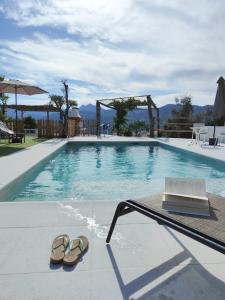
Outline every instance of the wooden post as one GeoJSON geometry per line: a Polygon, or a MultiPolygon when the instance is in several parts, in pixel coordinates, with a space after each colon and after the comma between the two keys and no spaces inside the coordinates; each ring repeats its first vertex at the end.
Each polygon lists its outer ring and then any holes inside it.
{"type": "Polygon", "coordinates": [[[159,110],[157,107],[157,136],[159,136],[160,123],[160,119],[159,110]]]}
{"type": "Polygon", "coordinates": [[[41,138],[42,136],[42,120],[38,120],[38,138],[41,138]]]}
{"type": "Polygon", "coordinates": [[[68,137],[68,115],[69,109],[68,90],[68,86],[69,85],[65,84],[65,92],[66,106],[66,115],[65,113],[66,117],[66,137],[68,137]]]}
{"type": "Polygon", "coordinates": [[[101,115],[101,111],[100,102],[98,101],[96,101],[96,133],[97,137],[100,137],[100,125],[101,115]]]}
{"type": "MultiPolygon", "coordinates": [[[[116,135],[119,136],[120,134],[118,125],[118,121],[117,123],[117,124],[116,128],[117,126],[116,131],[116,135]]],[[[116,120],[120,119],[119,118],[119,109],[116,109],[116,120]]]]}
{"type": "Polygon", "coordinates": [[[151,98],[149,94],[147,97],[148,112],[149,118],[150,133],[149,131],[149,133],[150,137],[154,137],[154,119],[152,111],[152,107],[151,98]]]}
{"type": "Polygon", "coordinates": [[[69,107],[68,92],[68,84],[66,84],[66,81],[62,81],[63,85],[64,85],[65,93],[66,107],[65,112],[64,127],[64,131],[63,135],[65,135],[62,137],[68,137],[68,117],[69,107]]]}
{"type": "Polygon", "coordinates": [[[49,112],[47,109],[47,114],[46,127],[46,131],[47,137],[50,137],[50,130],[49,117],[49,112]]]}
{"type": "Polygon", "coordinates": [[[14,130],[16,134],[18,130],[17,126],[18,120],[17,102],[17,86],[15,86],[15,101],[16,107],[15,112],[16,110],[16,117],[15,130],[14,130]]]}

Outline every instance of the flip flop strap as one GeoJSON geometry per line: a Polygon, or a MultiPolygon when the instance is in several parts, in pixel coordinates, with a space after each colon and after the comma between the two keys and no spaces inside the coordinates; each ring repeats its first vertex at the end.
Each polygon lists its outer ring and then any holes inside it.
{"type": "Polygon", "coordinates": [[[62,246],[64,246],[65,249],[65,236],[59,236],[58,235],[57,240],[60,239],[58,240],[62,239],[62,243],[59,244],[55,246],[52,246],[52,247],[54,250],[62,246]]]}
{"type": "Polygon", "coordinates": [[[79,248],[82,253],[84,246],[83,240],[79,238],[75,238],[77,239],[72,240],[69,245],[69,249],[71,250],[75,250],[73,249],[79,248]],[[73,241],[76,241],[74,240],[79,240],[79,244],[77,246],[73,246],[73,241]]]}

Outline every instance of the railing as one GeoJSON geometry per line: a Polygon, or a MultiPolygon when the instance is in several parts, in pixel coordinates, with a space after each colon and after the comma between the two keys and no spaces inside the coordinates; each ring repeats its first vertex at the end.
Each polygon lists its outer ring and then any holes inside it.
{"type": "Polygon", "coordinates": [[[29,128],[25,128],[24,131],[26,135],[38,135],[38,129],[29,128]]]}
{"type": "Polygon", "coordinates": [[[38,138],[42,138],[44,137],[48,138],[61,137],[63,129],[62,122],[58,120],[38,120],[38,138]]]}
{"type": "MultiPolygon", "coordinates": [[[[26,129],[25,130],[23,121],[19,120],[18,119],[17,128],[17,132],[21,133],[25,132],[25,134],[37,134],[39,138],[47,138],[62,137],[63,130],[63,126],[61,121],[59,120],[38,120],[37,123],[37,129],[26,129]]],[[[81,120],[79,125],[79,129],[76,133],[76,135],[96,135],[96,120],[92,120],[84,119],[82,120],[81,120]]],[[[9,129],[15,131],[16,129],[15,121],[11,121],[5,123],[9,129]]]]}
{"type": "MultiPolygon", "coordinates": [[[[17,132],[19,133],[23,133],[24,131],[24,122],[22,120],[18,120],[17,123],[17,132]]],[[[14,121],[6,121],[5,123],[8,128],[15,132],[16,130],[16,122],[14,121]]]]}
{"type": "Polygon", "coordinates": [[[80,123],[80,135],[96,135],[96,120],[91,120],[83,119],[80,123]]]}

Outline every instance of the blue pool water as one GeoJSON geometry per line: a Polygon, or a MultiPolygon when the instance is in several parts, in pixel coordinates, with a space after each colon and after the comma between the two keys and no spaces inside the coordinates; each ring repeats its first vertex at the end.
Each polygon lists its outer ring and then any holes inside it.
{"type": "Polygon", "coordinates": [[[137,144],[121,144],[105,145],[68,143],[62,150],[50,158],[40,166],[30,175],[28,180],[20,185],[16,192],[16,197],[9,200],[22,201],[42,200],[40,201],[59,200],[118,200],[146,196],[163,190],[165,177],[168,176],[179,177],[204,178],[207,183],[207,190],[225,196],[225,164],[215,160],[210,159],[185,151],[166,146],[156,144],[147,144],[143,145],[137,144]]]}

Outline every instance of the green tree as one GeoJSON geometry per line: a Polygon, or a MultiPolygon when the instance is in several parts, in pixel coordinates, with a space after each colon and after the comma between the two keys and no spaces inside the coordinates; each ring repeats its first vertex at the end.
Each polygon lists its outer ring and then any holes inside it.
{"type": "Polygon", "coordinates": [[[135,133],[135,136],[139,136],[137,135],[139,134],[141,130],[147,130],[147,125],[145,121],[139,120],[140,121],[135,121],[130,123],[129,125],[129,129],[130,131],[135,133]]]}
{"type": "Polygon", "coordinates": [[[185,96],[181,98],[175,98],[176,108],[172,110],[172,116],[178,118],[190,118],[192,115],[193,111],[192,100],[191,96],[185,96]]]}
{"type": "Polygon", "coordinates": [[[60,120],[63,121],[64,115],[64,110],[65,100],[63,96],[59,95],[58,95],[52,94],[54,95],[49,95],[50,101],[50,103],[49,104],[54,106],[58,111],[60,115],[60,120]]]}
{"type": "Polygon", "coordinates": [[[26,116],[28,117],[24,118],[23,123],[24,121],[25,128],[29,129],[33,129],[37,128],[37,124],[35,119],[31,116],[26,116]]]}
{"type": "Polygon", "coordinates": [[[113,128],[114,127],[117,133],[117,135],[122,135],[126,129],[127,121],[128,121],[126,117],[127,115],[127,110],[121,107],[117,107],[117,113],[116,118],[115,116],[113,120],[114,122],[113,128]]]}
{"type": "Polygon", "coordinates": [[[2,112],[1,110],[0,112],[0,121],[4,121],[3,122],[5,121],[5,116],[2,112]]]}
{"type": "Polygon", "coordinates": [[[60,115],[60,119],[62,123],[62,137],[66,137],[68,132],[68,112],[71,107],[77,106],[77,101],[68,99],[68,92],[69,88],[67,83],[66,85],[66,80],[62,80],[63,87],[62,91],[64,95],[64,96],[54,94],[49,96],[50,100],[50,103],[48,104],[52,105],[57,108],[58,111],[60,115]]]}
{"type": "Polygon", "coordinates": [[[181,98],[175,98],[176,108],[172,110],[172,118],[169,118],[167,122],[164,126],[164,128],[167,132],[166,131],[167,136],[185,138],[190,137],[191,132],[190,134],[191,129],[190,128],[193,122],[193,111],[192,100],[191,96],[185,96],[181,98]]]}
{"type": "Polygon", "coordinates": [[[128,112],[134,110],[139,105],[142,103],[143,105],[143,102],[132,97],[129,98],[125,100],[114,100],[108,105],[115,108],[117,112],[117,114],[113,121],[114,121],[113,127],[116,131],[118,136],[119,135],[122,135],[127,129],[127,123],[128,121],[126,117],[128,112]]]}
{"type": "MultiPolygon", "coordinates": [[[[49,104],[54,106],[58,111],[60,114],[60,120],[63,121],[65,116],[65,108],[66,102],[64,97],[60,95],[54,95],[54,94],[49,96],[50,100],[49,104]]],[[[77,106],[77,101],[73,100],[70,100],[68,101],[69,105],[69,110],[72,107],[77,106]]]]}
{"type": "Polygon", "coordinates": [[[68,101],[69,107],[69,109],[73,107],[77,107],[78,105],[77,101],[75,100],[70,100],[68,101]]]}
{"type": "Polygon", "coordinates": [[[3,122],[7,121],[11,122],[14,120],[10,117],[8,117],[5,113],[4,115],[0,109],[0,121],[4,121],[3,122]]]}
{"type": "MultiPolygon", "coordinates": [[[[6,109],[9,97],[3,93],[0,93],[0,101],[2,114],[5,115],[6,111],[6,109]]],[[[4,77],[2,76],[0,76],[0,81],[3,81],[4,79],[4,77]]]]}

